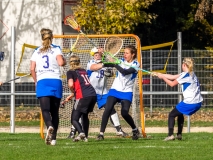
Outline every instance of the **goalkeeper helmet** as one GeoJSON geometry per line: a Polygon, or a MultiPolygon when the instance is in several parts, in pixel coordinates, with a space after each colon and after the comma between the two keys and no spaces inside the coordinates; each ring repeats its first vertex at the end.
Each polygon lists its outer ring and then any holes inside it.
{"type": "Polygon", "coordinates": [[[93,56],[94,56],[94,54],[98,52],[98,48],[96,47],[95,47],[90,51],[90,55],[93,56]]]}

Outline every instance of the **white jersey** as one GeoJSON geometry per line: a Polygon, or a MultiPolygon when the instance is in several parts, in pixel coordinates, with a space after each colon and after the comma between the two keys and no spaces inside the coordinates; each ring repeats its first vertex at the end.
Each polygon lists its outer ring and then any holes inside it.
{"type": "Polygon", "coordinates": [[[179,84],[181,84],[183,95],[184,99],[183,102],[189,104],[194,104],[199,103],[203,101],[203,99],[200,92],[200,85],[198,80],[195,74],[194,73],[193,71],[192,76],[188,73],[186,72],[182,72],[178,78],[175,80],[177,80],[179,84]]]}
{"type": "MultiPolygon", "coordinates": [[[[137,76],[137,70],[135,73],[126,75],[125,76],[123,75],[119,72],[117,72],[117,75],[112,85],[111,89],[114,89],[120,92],[133,92],[133,88],[136,76],[137,76]]],[[[127,69],[131,68],[130,67],[130,66],[133,67],[138,67],[140,66],[138,62],[138,61],[135,60],[130,63],[129,63],[122,58],[121,60],[122,62],[123,63],[119,64],[122,68],[127,69]],[[124,65],[125,64],[127,65],[124,65]]]]}
{"type": "Polygon", "coordinates": [[[62,55],[62,53],[60,47],[52,44],[50,50],[44,53],[42,53],[40,52],[40,48],[43,46],[36,48],[30,60],[36,62],[36,69],[37,81],[44,79],[60,79],[60,68],[57,62],[56,57],[58,55],[62,55]]]}
{"type": "Polygon", "coordinates": [[[98,69],[100,70],[93,71],[90,69],[92,64],[97,64],[100,62],[95,60],[90,60],[87,64],[87,71],[89,78],[90,82],[94,88],[96,92],[96,94],[101,95],[107,94],[108,93],[108,89],[106,83],[106,77],[104,76],[104,72],[106,69],[107,68],[98,69]]]}

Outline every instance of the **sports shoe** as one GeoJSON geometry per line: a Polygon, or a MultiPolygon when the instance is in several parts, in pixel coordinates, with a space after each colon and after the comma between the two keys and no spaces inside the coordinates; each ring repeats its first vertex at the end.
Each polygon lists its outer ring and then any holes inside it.
{"type": "Polygon", "coordinates": [[[97,140],[104,140],[104,135],[99,134],[96,139],[97,140]]]}
{"type": "Polygon", "coordinates": [[[52,136],[53,130],[54,130],[52,126],[49,126],[49,128],[47,130],[45,141],[46,144],[49,145],[50,145],[52,140],[52,136]]]}
{"type": "Polygon", "coordinates": [[[88,139],[86,137],[81,141],[88,142],[88,139]]]}
{"type": "Polygon", "coordinates": [[[76,130],[73,130],[73,128],[67,138],[70,139],[74,139],[76,134],[76,130]]]}
{"type": "Polygon", "coordinates": [[[138,139],[140,135],[140,133],[138,129],[131,132],[133,133],[132,137],[132,140],[138,140],[138,139]]]}
{"type": "Polygon", "coordinates": [[[50,144],[51,145],[56,145],[56,140],[52,140],[50,144]]]}
{"type": "Polygon", "coordinates": [[[85,136],[85,134],[84,133],[80,133],[75,139],[72,140],[75,142],[77,142],[81,140],[84,140],[85,136]]]}
{"type": "Polygon", "coordinates": [[[170,141],[175,140],[175,139],[174,135],[172,135],[167,137],[163,140],[166,141],[170,141]]]}
{"type": "Polygon", "coordinates": [[[117,137],[118,136],[127,137],[128,135],[129,134],[125,133],[121,128],[120,131],[116,132],[117,137]]]}
{"type": "Polygon", "coordinates": [[[177,134],[175,137],[175,139],[180,140],[182,140],[182,135],[181,134],[177,134]]]}

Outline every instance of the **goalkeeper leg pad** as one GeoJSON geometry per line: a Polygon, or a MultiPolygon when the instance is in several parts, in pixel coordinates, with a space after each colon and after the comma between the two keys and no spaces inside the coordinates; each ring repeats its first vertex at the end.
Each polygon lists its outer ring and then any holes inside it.
{"type": "Polygon", "coordinates": [[[112,115],[111,114],[111,118],[115,127],[118,126],[120,126],[120,123],[119,118],[117,113],[116,113],[112,115]]]}

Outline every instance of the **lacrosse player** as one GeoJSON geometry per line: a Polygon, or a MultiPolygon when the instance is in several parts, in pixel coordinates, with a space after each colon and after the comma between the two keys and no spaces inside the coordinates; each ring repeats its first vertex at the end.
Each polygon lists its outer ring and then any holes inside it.
{"type": "Polygon", "coordinates": [[[175,75],[156,73],[155,73],[159,78],[165,81],[168,85],[172,87],[181,83],[184,100],[179,103],[176,106],[169,114],[168,119],[168,136],[163,140],[165,141],[169,141],[177,139],[180,140],[182,139],[182,133],[184,121],[184,117],[183,114],[187,115],[191,115],[193,114],[201,108],[202,103],[203,99],[200,92],[200,85],[198,80],[194,72],[194,60],[191,58],[187,57],[183,59],[182,68],[183,72],[179,74],[175,75]],[[176,136],[173,135],[174,131],[175,117],[178,117],[177,121],[178,123],[178,131],[176,136]]]}
{"type": "Polygon", "coordinates": [[[42,46],[38,47],[34,52],[31,58],[31,74],[35,83],[36,89],[36,95],[39,100],[43,118],[45,123],[47,127],[47,132],[45,142],[48,145],[56,145],[56,138],[59,121],[59,109],[60,103],[62,96],[62,82],[60,76],[60,66],[65,66],[66,62],[62,55],[60,47],[52,44],[53,35],[52,30],[44,28],[40,31],[42,42],[42,46]],[[37,72],[34,71],[37,70],[37,72]]]}
{"type": "Polygon", "coordinates": [[[100,133],[97,138],[97,140],[102,140],[104,139],[104,135],[105,129],[106,128],[109,117],[116,103],[119,102],[121,103],[121,114],[127,123],[131,126],[133,134],[132,137],[133,140],[137,140],[139,137],[139,131],[134,122],[132,118],[129,114],[129,110],[132,102],[133,91],[133,87],[137,73],[136,69],[129,67],[131,66],[135,67],[139,67],[139,64],[135,59],[137,55],[137,49],[133,46],[127,46],[125,49],[123,58],[120,60],[121,64],[115,64],[107,62],[104,66],[113,67],[115,67],[118,71],[110,90],[109,89],[107,101],[105,107],[104,113],[103,113],[100,131],[100,133]],[[124,64],[128,64],[128,67],[127,65],[125,66],[124,64]]]}
{"type": "Polygon", "coordinates": [[[70,69],[67,73],[67,77],[68,85],[72,93],[72,94],[66,98],[66,102],[70,100],[71,98],[75,96],[75,101],[72,112],[71,117],[71,122],[74,127],[75,127],[79,134],[78,135],[74,140],[72,140],[76,142],[81,140],[87,142],[88,140],[89,123],[89,119],[88,116],[89,112],[92,112],[95,105],[97,99],[95,90],[91,84],[90,83],[86,70],[81,67],[80,60],[78,56],[72,55],[70,58],[70,69]],[[82,116],[82,125],[79,121],[82,116]]]}
{"type": "MultiPolygon", "coordinates": [[[[97,48],[95,47],[91,50],[90,55],[93,56],[93,59],[88,62],[87,67],[87,71],[89,78],[90,82],[96,91],[98,108],[100,109],[104,107],[105,107],[106,102],[108,95],[108,90],[106,82],[107,82],[107,77],[112,77],[113,75],[112,69],[103,67],[103,65],[101,62],[102,56],[102,52],[103,52],[102,48],[97,48]]],[[[115,127],[117,132],[116,133],[117,136],[121,136],[125,137],[128,136],[122,129],[120,124],[118,115],[115,110],[114,107],[111,113],[110,119],[112,123],[115,127]]],[[[68,138],[74,138],[76,131],[74,127],[72,125],[70,135],[69,134],[68,138]]]]}

